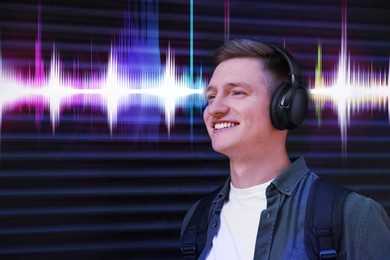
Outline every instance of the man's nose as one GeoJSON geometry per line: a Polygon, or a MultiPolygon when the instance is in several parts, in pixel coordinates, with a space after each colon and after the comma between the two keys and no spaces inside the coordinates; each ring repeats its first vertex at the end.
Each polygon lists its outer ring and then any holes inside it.
{"type": "Polygon", "coordinates": [[[207,110],[208,114],[214,116],[218,116],[226,114],[229,110],[230,108],[223,97],[215,97],[211,103],[207,106],[207,110]]]}

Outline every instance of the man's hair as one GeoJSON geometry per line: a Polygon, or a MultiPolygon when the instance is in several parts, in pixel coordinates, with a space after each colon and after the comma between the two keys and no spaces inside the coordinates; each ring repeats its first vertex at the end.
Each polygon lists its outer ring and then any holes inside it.
{"type": "Polygon", "coordinates": [[[273,76],[271,80],[272,82],[270,88],[271,93],[282,83],[290,83],[291,81],[289,64],[283,55],[270,46],[264,43],[250,40],[248,39],[236,39],[234,40],[226,41],[217,51],[215,56],[215,60],[217,65],[226,60],[234,58],[258,58],[262,63],[265,69],[273,76]]]}

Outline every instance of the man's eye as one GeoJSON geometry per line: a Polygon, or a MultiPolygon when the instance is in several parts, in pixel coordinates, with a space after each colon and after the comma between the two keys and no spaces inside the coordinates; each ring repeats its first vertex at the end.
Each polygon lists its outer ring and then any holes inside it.
{"type": "Polygon", "coordinates": [[[242,91],[233,91],[232,95],[236,96],[241,95],[245,95],[246,93],[242,91]]]}
{"type": "Polygon", "coordinates": [[[207,100],[209,101],[215,98],[215,95],[207,95],[207,100]]]}

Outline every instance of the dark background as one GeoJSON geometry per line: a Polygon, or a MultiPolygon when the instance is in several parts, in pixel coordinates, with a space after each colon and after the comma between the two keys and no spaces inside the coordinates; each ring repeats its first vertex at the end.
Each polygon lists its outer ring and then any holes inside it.
{"type": "MultiPolygon", "coordinates": [[[[190,110],[177,108],[175,124],[169,136],[164,121],[164,114],[156,107],[142,108],[130,108],[120,113],[116,128],[110,133],[105,112],[93,108],[83,107],[65,108],[53,135],[49,111],[44,111],[40,119],[36,120],[37,109],[28,105],[2,113],[0,155],[0,259],[179,259],[179,233],[181,221],[189,207],[203,195],[221,184],[229,174],[227,159],[212,151],[202,120],[200,107],[190,110]]],[[[368,108],[351,114],[345,150],[343,148],[336,110],[329,104],[323,109],[320,126],[313,101],[310,105],[308,118],[301,127],[290,133],[288,143],[291,158],[304,155],[310,167],[320,175],[375,199],[390,213],[390,131],[388,109],[368,108]]],[[[304,75],[313,80],[317,56],[317,46],[320,40],[323,50],[323,70],[331,74],[337,65],[341,41],[341,27],[342,1],[330,0],[300,1],[230,1],[230,38],[246,37],[287,46],[300,63],[304,75]]],[[[144,15],[140,9],[140,1],[55,1],[41,0],[42,52],[47,70],[54,42],[65,68],[70,68],[76,59],[80,62],[80,74],[100,71],[107,62],[111,43],[117,39],[124,27],[126,13],[144,15]]],[[[390,5],[388,1],[354,0],[347,3],[348,50],[351,54],[351,61],[366,69],[372,65],[374,72],[388,73],[390,37],[390,5]]],[[[26,74],[34,65],[38,18],[38,1],[7,1],[0,3],[1,54],[3,66],[17,68],[26,74]]],[[[198,75],[201,67],[206,82],[213,70],[212,54],[225,38],[224,13],[224,1],[194,1],[194,71],[198,75]]],[[[168,43],[175,53],[177,66],[186,71],[190,62],[190,0],[152,2],[159,7],[159,31],[158,40],[161,51],[161,62],[164,64],[168,43]]]]}

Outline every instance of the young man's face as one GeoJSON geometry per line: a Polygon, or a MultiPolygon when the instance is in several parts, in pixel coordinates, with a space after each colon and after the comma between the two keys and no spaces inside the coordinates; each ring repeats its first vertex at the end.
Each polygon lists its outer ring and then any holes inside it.
{"type": "Polygon", "coordinates": [[[270,77],[265,73],[260,61],[254,58],[234,58],[222,62],[216,68],[206,90],[206,96],[208,100],[208,105],[205,110],[203,115],[206,126],[212,142],[213,149],[228,156],[236,154],[242,154],[266,150],[270,145],[272,135],[276,130],[272,125],[270,118],[270,98],[267,85],[270,77]]]}

